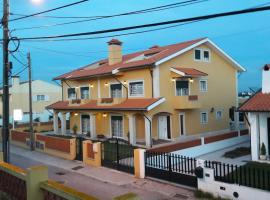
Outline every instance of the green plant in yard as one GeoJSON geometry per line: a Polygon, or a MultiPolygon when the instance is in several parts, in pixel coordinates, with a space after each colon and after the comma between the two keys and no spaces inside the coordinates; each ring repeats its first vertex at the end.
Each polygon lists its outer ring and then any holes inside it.
{"type": "Polygon", "coordinates": [[[72,129],[74,134],[77,134],[78,126],[75,124],[72,129]]]}
{"type": "Polygon", "coordinates": [[[264,143],[262,143],[260,151],[260,154],[264,156],[266,155],[266,148],[264,143]]]}

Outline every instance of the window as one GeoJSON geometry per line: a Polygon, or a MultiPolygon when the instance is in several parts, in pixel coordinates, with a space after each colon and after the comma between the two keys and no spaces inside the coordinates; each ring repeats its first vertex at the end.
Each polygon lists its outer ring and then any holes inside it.
{"type": "Polygon", "coordinates": [[[216,120],[218,120],[222,119],[223,115],[222,111],[221,110],[217,110],[219,111],[216,111],[216,120]]]}
{"type": "Polygon", "coordinates": [[[82,87],[80,88],[81,94],[81,99],[89,99],[89,87],[82,87]]]}
{"type": "Polygon", "coordinates": [[[176,96],[188,96],[189,94],[189,83],[188,81],[178,80],[176,82],[176,96]]]}
{"type": "Polygon", "coordinates": [[[194,54],[194,58],[195,60],[200,61],[209,62],[210,60],[210,51],[206,49],[195,49],[194,54]]]}
{"type": "Polygon", "coordinates": [[[207,124],[208,122],[208,113],[206,112],[201,112],[201,124],[207,124]]]}
{"type": "Polygon", "coordinates": [[[68,99],[76,99],[76,93],[75,88],[68,88],[68,99]]]}
{"type": "Polygon", "coordinates": [[[140,97],[144,95],[144,86],[143,81],[133,81],[135,82],[130,82],[129,85],[129,95],[132,97],[140,97]]]}
{"type": "Polygon", "coordinates": [[[209,89],[208,88],[207,80],[200,80],[200,90],[201,92],[205,92],[209,89]]]}
{"type": "Polygon", "coordinates": [[[45,95],[37,95],[37,101],[45,101],[45,95]]]}
{"type": "Polygon", "coordinates": [[[201,60],[201,50],[197,49],[195,49],[195,60],[201,60]]]}
{"type": "Polygon", "coordinates": [[[244,122],[244,117],[245,119],[244,114],[243,112],[239,112],[239,122],[244,122]]]}
{"type": "Polygon", "coordinates": [[[122,86],[119,82],[119,84],[111,84],[110,87],[110,92],[111,98],[122,98],[122,86]]]}

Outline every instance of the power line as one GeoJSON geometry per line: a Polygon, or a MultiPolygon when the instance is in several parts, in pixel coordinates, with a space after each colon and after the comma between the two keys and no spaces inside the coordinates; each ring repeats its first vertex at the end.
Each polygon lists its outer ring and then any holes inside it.
{"type": "Polygon", "coordinates": [[[102,30],[87,32],[75,33],[71,34],[67,34],[51,36],[46,36],[30,37],[18,38],[21,40],[32,40],[49,39],[62,38],[80,36],[90,35],[94,35],[106,33],[116,32],[129,30],[136,29],[151,27],[160,26],[170,24],[178,24],[183,22],[187,22],[194,21],[210,19],[223,17],[250,13],[259,12],[270,10],[270,6],[264,6],[266,7],[252,8],[246,9],[228,12],[219,13],[215,14],[199,16],[195,17],[180,19],[155,23],[133,26],[118,28],[102,30]]]}
{"type": "Polygon", "coordinates": [[[168,26],[165,27],[152,29],[148,30],[132,32],[124,33],[115,34],[111,35],[101,36],[82,38],[76,38],[58,39],[50,39],[32,40],[25,40],[27,43],[27,41],[32,42],[51,42],[72,41],[87,40],[100,39],[116,37],[123,36],[139,34],[151,32],[168,29],[178,27],[180,26],[189,24],[201,21],[203,20],[196,20],[198,21],[193,21],[180,24],[168,26]]]}
{"type": "MultiPolygon", "coordinates": [[[[49,16],[37,15],[36,17],[52,18],[67,19],[93,19],[108,18],[120,16],[133,14],[137,14],[149,12],[149,11],[152,12],[156,10],[158,11],[162,9],[173,8],[174,8],[174,6],[178,7],[193,4],[199,2],[210,1],[208,0],[186,0],[188,1],[183,1],[175,3],[158,6],[140,10],[123,13],[111,15],[95,16],[49,16]],[[183,5],[184,4],[186,5],[183,5]]],[[[22,14],[11,13],[11,15],[23,16],[27,16],[22,14]]]]}
{"type": "Polygon", "coordinates": [[[27,15],[13,19],[10,19],[9,22],[15,21],[31,17],[46,13],[61,9],[73,6],[79,4],[90,1],[91,0],[80,0],[82,1],[73,2],[75,3],[67,4],[62,6],[47,10],[41,12],[35,13],[28,15],[27,15]]]}
{"type": "Polygon", "coordinates": [[[131,15],[135,15],[149,13],[166,10],[176,8],[190,5],[204,2],[208,1],[210,0],[188,0],[190,1],[181,2],[173,4],[168,4],[163,6],[155,7],[147,9],[134,11],[130,12],[112,15],[108,16],[104,16],[90,17],[87,19],[82,20],[78,20],[67,22],[51,24],[36,26],[20,28],[14,29],[14,31],[26,30],[33,29],[47,28],[59,26],[74,24],[85,22],[93,21],[98,20],[116,17],[126,16],[131,15]]]}

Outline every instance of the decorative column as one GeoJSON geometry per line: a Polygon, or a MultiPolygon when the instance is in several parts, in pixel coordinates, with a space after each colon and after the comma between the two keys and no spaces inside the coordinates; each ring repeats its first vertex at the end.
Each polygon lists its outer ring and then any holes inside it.
{"type": "Polygon", "coordinates": [[[251,151],[252,161],[258,161],[259,159],[260,148],[259,135],[258,117],[259,116],[255,113],[249,113],[248,115],[250,123],[251,139],[251,147],[252,153],[251,151]]]}
{"type": "Polygon", "coordinates": [[[57,134],[58,134],[58,112],[54,111],[53,115],[53,119],[54,133],[57,134]]]}
{"type": "Polygon", "coordinates": [[[94,114],[90,114],[90,128],[91,136],[92,138],[96,138],[96,116],[94,114]]]}
{"type": "Polygon", "coordinates": [[[61,115],[61,131],[62,135],[65,135],[66,133],[66,113],[62,112],[61,115]]]}
{"type": "Polygon", "coordinates": [[[152,117],[150,116],[144,116],[145,122],[145,139],[146,147],[151,147],[152,139],[152,117]]]}
{"type": "Polygon", "coordinates": [[[130,142],[132,145],[136,145],[136,128],[135,115],[131,114],[129,116],[128,114],[129,124],[129,138],[130,142]]]}

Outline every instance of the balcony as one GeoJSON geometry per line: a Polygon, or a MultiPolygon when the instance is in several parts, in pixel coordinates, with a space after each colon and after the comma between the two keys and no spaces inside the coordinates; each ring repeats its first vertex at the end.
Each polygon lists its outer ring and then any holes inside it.
{"type": "Polygon", "coordinates": [[[198,98],[198,95],[188,95],[184,96],[175,96],[173,99],[173,105],[175,109],[194,109],[201,108],[201,104],[198,98]]]}

